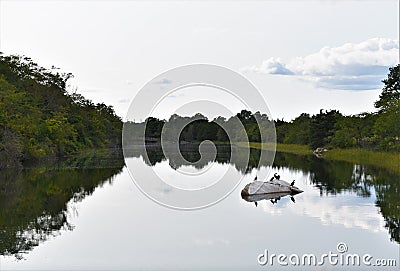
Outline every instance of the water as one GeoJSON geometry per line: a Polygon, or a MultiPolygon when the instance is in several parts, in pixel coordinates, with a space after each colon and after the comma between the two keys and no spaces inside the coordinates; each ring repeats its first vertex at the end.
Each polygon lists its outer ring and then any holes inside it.
{"type": "MultiPolygon", "coordinates": [[[[261,151],[251,150],[249,166],[244,167],[229,163],[229,148],[218,148],[218,154],[213,163],[221,170],[234,169],[237,175],[244,178],[238,187],[224,200],[208,208],[194,211],[179,211],[160,206],[143,195],[133,183],[120,155],[94,155],[21,171],[2,171],[0,178],[0,269],[63,269],[127,269],[176,270],[180,269],[255,270],[283,268],[294,269],[293,265],[281,266],[275,261],[273,266],[259,264],[257,258],[268,249],[268,254],[315,254],[319,261],[323,253],[338,253],[337,246],[341,242],[346,244],[349,253],[362,255],[369,254],[375,259],[396,259],[397,267],[367,267],[361,264],[359,269],[382,270],[395,270],[399,265],[399,223],[400,219],[399,202],[399,176],[378,168],[333,161],[328,161],[309,156],[300,156],[277,153],[273,167],[255,168],[261,151]],[[259,201],[257,207],[251,202],[244,201],[240,195],[241,189],[257,175],[262,179],[268,179],[274,172],[279,172],[282,178],[289,181],[295,179],[296,185],[305,191],[294,197],[295,203],[288,197],[283,197],[275,205],[268,200],[259,201]]],[[[153,148],[145,161],[139,152],[132,152],[130,161],[165,173],[172,172],[171,165],[177,168],[186,167],[195,172],[203,169],[185,165],[184,161],[164,157],[158,148],[153,148]]],[[[339,263],[335,266],[327,262],[322,266],[313,266],[305,269],[325,270],[338,269],[354,269],[339,263]]],[[[191,162],[200,159],[197,150],[188,148],[182,155],[191,162]]],[[[202,166],[210,165],[209,161],[202,166]]]]}

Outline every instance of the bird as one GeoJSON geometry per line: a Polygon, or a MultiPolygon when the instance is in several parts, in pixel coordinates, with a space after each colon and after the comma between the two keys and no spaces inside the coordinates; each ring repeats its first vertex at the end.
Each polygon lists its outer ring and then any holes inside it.
{"type": "Polygon", "coordinates": [[[258,203],[256,202],[254,202],[256,207],[257,207],[258,203]]]}
{"type": "Polygon", "coordinates": [[[272,202],[270,203],[276,204],[281,198],[282,197],[278,197],[270,200],[272,202]]]}
{"type": "Polygon", "coordinates": [[[290,185],[290,186],[294,186],[295,182],[295,180],[293,180],[290,185]]]}
{"type": "Polygon", "coordinates": [[[280,178],[280,176],[276,173],[275,172],[274,176],[278,181],[280,178]]]}
{"type": "Polygon", "coordinates": [[[255,182],[257,179],[257,174],[254,179],[255,182]]]}
{"type": "Polygon", "coordinates": [[[270,180],[271,183],[274,179],[274,178],[273,176],[270,180]]]}

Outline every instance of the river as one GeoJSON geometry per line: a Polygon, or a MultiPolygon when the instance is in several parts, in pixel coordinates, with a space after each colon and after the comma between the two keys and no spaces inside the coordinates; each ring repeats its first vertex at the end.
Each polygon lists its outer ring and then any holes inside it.
{"type": "MultiPolygon", "coordinates": [[[[397,267],[379,267],[360,264],[359,270],[395,270],[399,266],[400,179],[398,175],[375,167],[321,159],[316,157],[277,153],[273,165],[256,165],[262,151],[251,149],[250,162],[245,166],[229,162],[229,148],[218,148],[218,156],[198,167],[165,157],[158,148],[153,148],[145,160],[140,152],[132,153],[127,161],[169,176],[175,170],[183,167],[194,172],[200,171],[203,167],[213,165],[218,171],[231,170],[242,180],[235,189],[223,200],[207,208],[190,211],[171,209],[156,203],[143,194],[134,183],[120,154],[92,155],[39,166],[32,166],[22,170],[8,170],[0,172],[0,269],[59,270],[87,269],[168,270],[232,270],[293,269],[297,254],[300,260],[306,254],[313,254],[319,262],[324,254],[338,254],[338,263],[329,263],[327,259],[323,265],[316,264],[306,268],[318,270],[357,269],[340,262],[340,256],[349,254],[368,255],[372,257],[369,262],[375,264],[375,260],[396,260],[397,267]],[[283,197],[275,203],[269,200],[262,200],[257,204],[243,200],[240,193],[241,189],[257,175],[259,180],[269,179],[275,171],[286,181],[296,180],[296,186],[305,191],[293,197],[283,197]],[[275,258],[265,263],[265,253],[288,256],[280,264],[275,258]]],[[[200,158],[197,149],[185,149],[184,158],[195,161],[200,158]]]]}

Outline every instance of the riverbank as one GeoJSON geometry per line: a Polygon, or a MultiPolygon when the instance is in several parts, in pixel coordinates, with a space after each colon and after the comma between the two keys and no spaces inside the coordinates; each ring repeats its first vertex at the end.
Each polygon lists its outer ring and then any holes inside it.
{"type": "MultiPolygon", "coordinates": [[[[331,149],[324,153],[322,159],[342,161],[353,163],[360,164],[370,165],[387,169],[400,175],[400,153],[396,153],[380,152],[372,151],[361,149],[331,149]]],[[[279,142],[276,146],[276,151],[281,152],[290,153],[300,155],[313,155],[313,151],[309,147],[305,145],[287,144],[279,144],[279,142]]],[[[251,148],[261,149],[266,150],[273,150],[273,144],[263,143],[264,144],[251,142],[249,144],[251,148]]],[[[244,147],[247,143],[237,143],[237,145],[244,147]]]]}
{"type": "Polygon", "coordinates": [[[22,162],[15,163],[11,166],[5,167],[0,167],[0,171],[10,170],[10,169],[18,171],[25,169],[42,167],[47,169],[60,168],[77,168],[82,169],[105,168],[115,168],[124,166],[124,160],[122,148],[88,148],[74,154],[65,155],[59,156],[48,156],[41,159],[36,159],[26,160],[22,162]]]}

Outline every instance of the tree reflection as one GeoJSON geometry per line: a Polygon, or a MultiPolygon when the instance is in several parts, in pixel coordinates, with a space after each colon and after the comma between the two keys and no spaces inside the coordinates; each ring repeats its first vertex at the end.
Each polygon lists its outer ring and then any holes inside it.
{"type": "Polygon", "coordinates": [[[274,165],[278,167],[288,167],[295,170],[301,170],[305,173],[309,173],[312,183],[320,189],[321,195],[342,193],[346,191],[350,191],[355,193],[361,197],[370,197],[374,191],[377,199],[375,204],[380,208],[380,211],[385,221],[385,226],[389,231],[391,240],[400,243],[400,186],[399,175],[377,167],[361,165],[355,165],[350,163],[338,161],[331,161],[317,158],[313,156],[300,156],[288,154],[277,153],[274,165]]]}
{"type": "MultiPolygon", "coordinates": [[[[378,168],[372,166],[358,165],[346,162],[321,159],[314,156],[301,156],[292,154],[280,153],[276,153],[273,166],[278,171],[282,168],[288,168],[292,170],[300,170],[305,174],[309,174],[311,183],[319,188],[321,196],[326,195],[333,195],[345,192],[352,192],[361,197],[370,197],[375,193],[377,198],[376,203],[384,219],[392,241],[400,242],[400,234],[399,230],[400,226],[400,185],[399,176],[384,169],[378,168]]],[[[229,163],[244,174],[259,166],[268,165],[266,160],[260,162],[261,152],[264,152],[265,158],[273,154],[257,149],[251,149],[248,164],[241,160],[246,160],[245,152],[241,152],[240,148],[233,146],[217,146],[217,157],[214,161],[220,163],[229,163]],[[231,153],[235,152],[235,156],[240,160],[230,161],[231,153]]],[[[199,159],[200,155],[197,150],[199,145],[187,146],[181,149],[182,156],[186,159],[179,159],[178,156],[164,157],[161,147],[156,145],[150,147],[146,146],[148,158],[145,162],[149,165],[153,165],[158,162],[167,159],[172,167],[175,169],[185,165],[190,165],[190,161],[195,161],[199,159]]],[[[131,155],[135,157],[143,156],[145,150],[143,147],[140,151],[132,152],[131,155]]]]}
{"type": "MultiPolygon", "coordinates": [[[[198,161],[202,158],[199,151],[199,144],[180,144],[180,153],[168,152],[166,157],[160,144],[148,144],[144,147],[134,146],[133,148],[125,149],[124,153],[126,157],[134,157],[138,158],[141,157],[147,165],[152,166],[163,161],[168,160],[170,165],[173,169],[177,169],[183,166],[189,166],[198,161]]],[[[226,144],[219,145],[215,145],[217,151],[215,159],[212,155],[208,155],[207,151],[202,155],[205,155],[205,159],[200,163],[194,164],[195,168],[200,169],[206,166],[210,162],[217,162],[221,164],[229,163],[242,173],[247,173],[260,165],[267,164],[273,154],[273,152],[264,151],[264,161],[260,161],[261,153],[260,149],[250,149],[249,159],[248,163],[246,152],[244,152],[242,148],[226,144]],[[235,160],[231,160],[231,157],[235,157],[235,160]]],[[[168,148],[168,146],[164,146],[164,148],[168,148]]]]}
{"type": "MultiPolygon", "coordinates": [[[[74,227],[68,221],[67,202],[77,202],[92,194],[96,187],[100,186],[106,182],[112,182],[114,176],[122,171],[124,160],[121,152],[109,153],[100,153],[96,152],[82,157],[71,158],[64,161],[18,171],[12,170],[0,171],[0,255],[14,255],[18,258],[51,236],[56,235],[62,230],[70,230],[74,227]]],[[[376,205],[380,210],[392,241],[400,243],[400,218],[399,189],[400,185],[399,176],[386,170],[370,166],[356,165],[350,163],[320,159],[313,156],[299,156],[291,154],[276,153],[273,167],[278,171],[283,168],[302,172],[310,176],[310,180],[320,191],[321,196],[332,194],[338,194],[350,191],[361,197],[370,197],[376,194],[376,205]]],[[[267,152],[262,155],[262,151],[255,149],[251,149],[248,164],[244,160],[248,158],[240,148],[228,145],[216,145],[217,155],[203,160],[201,164],[197,163],[196,167],[201,168],[212,162],[223,164],[229,163],[244,175],[260,165],[268,165],[267,160],[260,161],[261,157],[270,157],[274,153],[267,152]],[[230,157],[237,157],[234,162],[230,157]]],[[[166,158],[160,146],[148,144],[145,148],[136,147],[125,151],[125,155],[131,157],[141,157],[147,165],[153,166],[167,159],[171,167],[176,169],[182,166],[190,165],[200,159],[200,154],[196,145],[187,145],[181,148],[182,157],[173,154],[166,158]]]]}
{"type": "Polygon", "coordinates": [[[68,201],[78,202],[88,195],[92,194],[96,187],[113,180],[113,176],[121,172],[124,164],[121,152],[113,153],[108,152],[102,155],[96,154],[89,154],[84,157],[75,157],[64,161],[23,170],[19,171],[12,170],[0,171],[0,255],[15,255],[17,259],[21,259],[24,254],[50,237],[56,235],[62,230],[70,230],[74,227],[67,221],[67,205],[68,201]]]}

